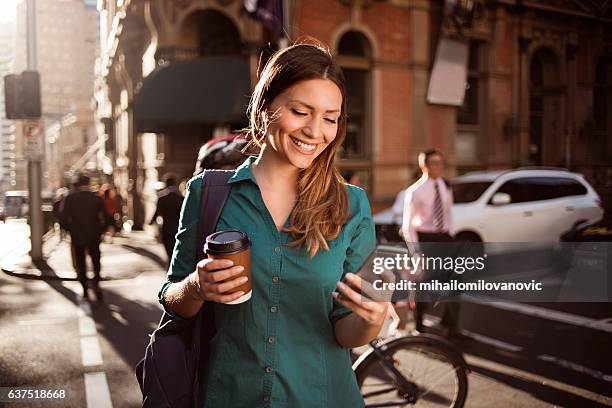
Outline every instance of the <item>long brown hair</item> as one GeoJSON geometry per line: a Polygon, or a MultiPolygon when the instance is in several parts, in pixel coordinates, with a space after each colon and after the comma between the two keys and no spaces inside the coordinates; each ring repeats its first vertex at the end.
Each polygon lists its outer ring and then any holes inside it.
{"type": "Polygon", "coordinates": [[[308,43],[299,43],[276,52],[265,65],[250,101],[249,110],[249,127],[246,131],[253,143],[260,147],[266,134],[269,122],[266,112],[275,98],[291,86],[303,80],[316,79],[329,79],[337,85],[342,95],[342,104],[336,137],[308,168],[301,170],[298,180],[298,200],[290,219],[290,227],[284,230],[293,236],[292,247],[305,247],[311,258],[320,249],[329,250],[327,241],[337,238],[349,215],[349,202],[344,180],[334,164],[335,153],[345,140],[346,124],[346,104],[345,81],[341,68],[334,60],[329,49],[311,39],[308,43]]]}

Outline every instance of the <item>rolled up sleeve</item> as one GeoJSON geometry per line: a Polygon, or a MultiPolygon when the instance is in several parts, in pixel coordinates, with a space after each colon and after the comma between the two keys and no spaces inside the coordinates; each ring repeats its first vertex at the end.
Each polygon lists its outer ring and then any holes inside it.
{"type": "MultiPolygon", "coordinates": [[[[358,188],[358,215],[359,221],[352,234],[351,240],[346,252],[346,256],[343,267],[343,275],[348,272],[353,273],[357,273],[374,250],[376,246],[376,241],[375,226],[372,217],[371,210],[366,193],[362,190],[358,188]]],[[[333,310],[330,314],[330,319],[333,323],[353,312],[349,308],[337,302],[334,302],[333,310]]]]}

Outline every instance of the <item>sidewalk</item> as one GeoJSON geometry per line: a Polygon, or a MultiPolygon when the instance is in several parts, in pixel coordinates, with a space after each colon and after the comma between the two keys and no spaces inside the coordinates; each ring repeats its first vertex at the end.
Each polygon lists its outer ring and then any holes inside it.
{"type": "MultiPolygon", "coordinates": [[[[164,273],[167,268],[166,256],[162,245],[155,240],[150,233],[143,231],[132,231],[113,238],[112,243],[101,242],[101,277],[103,281],[134,278],[143,273],[150,272],[164,273]]],[[[59,234],[53,233],[45,242],[43,246],[44,261],[34,263],[27,253],[19,253],[5,256],[0,264],[2,271],[9,275],[26,279],[77,281],[77,276],[72,263],[69,241],[64,240],[60,241],[59,234]]],[[[88,275],[93,274],[91,262],[88,256],[88,275]]]]}

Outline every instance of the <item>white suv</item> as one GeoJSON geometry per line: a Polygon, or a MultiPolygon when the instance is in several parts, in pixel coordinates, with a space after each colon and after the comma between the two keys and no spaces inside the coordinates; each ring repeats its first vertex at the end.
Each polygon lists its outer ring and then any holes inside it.
{"type": "Polygon", "coordinates": [[[561,235],[579,223],[589,220],[598,220],[602,218],[603,210],[600,198],[582,175],[562,169],[551,169],[534,167],[503,171],[472,172],[455,178],[451,181],[454,195],[453,218],[456,236],[460,240],[491,242],[542,243],[558,242],[561,235]]]}

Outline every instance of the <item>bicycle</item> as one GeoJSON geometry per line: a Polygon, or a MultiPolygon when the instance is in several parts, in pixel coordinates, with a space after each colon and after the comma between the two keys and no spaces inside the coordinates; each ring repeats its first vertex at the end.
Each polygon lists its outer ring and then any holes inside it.
{"type": "Polygon", "coordinates": [[[469,369],[461,353],[446,339],[432,334],[406,335],[398,335],[396,328],[391,330],[394,334],[388,339],[378,338],[369,343],[370,348],[354,361],[353,368],[367,408],[416,406],[421,407],[449,407],[458,408],[463,407],[467,396],[468,388],[467,376],[469,369]]]}

